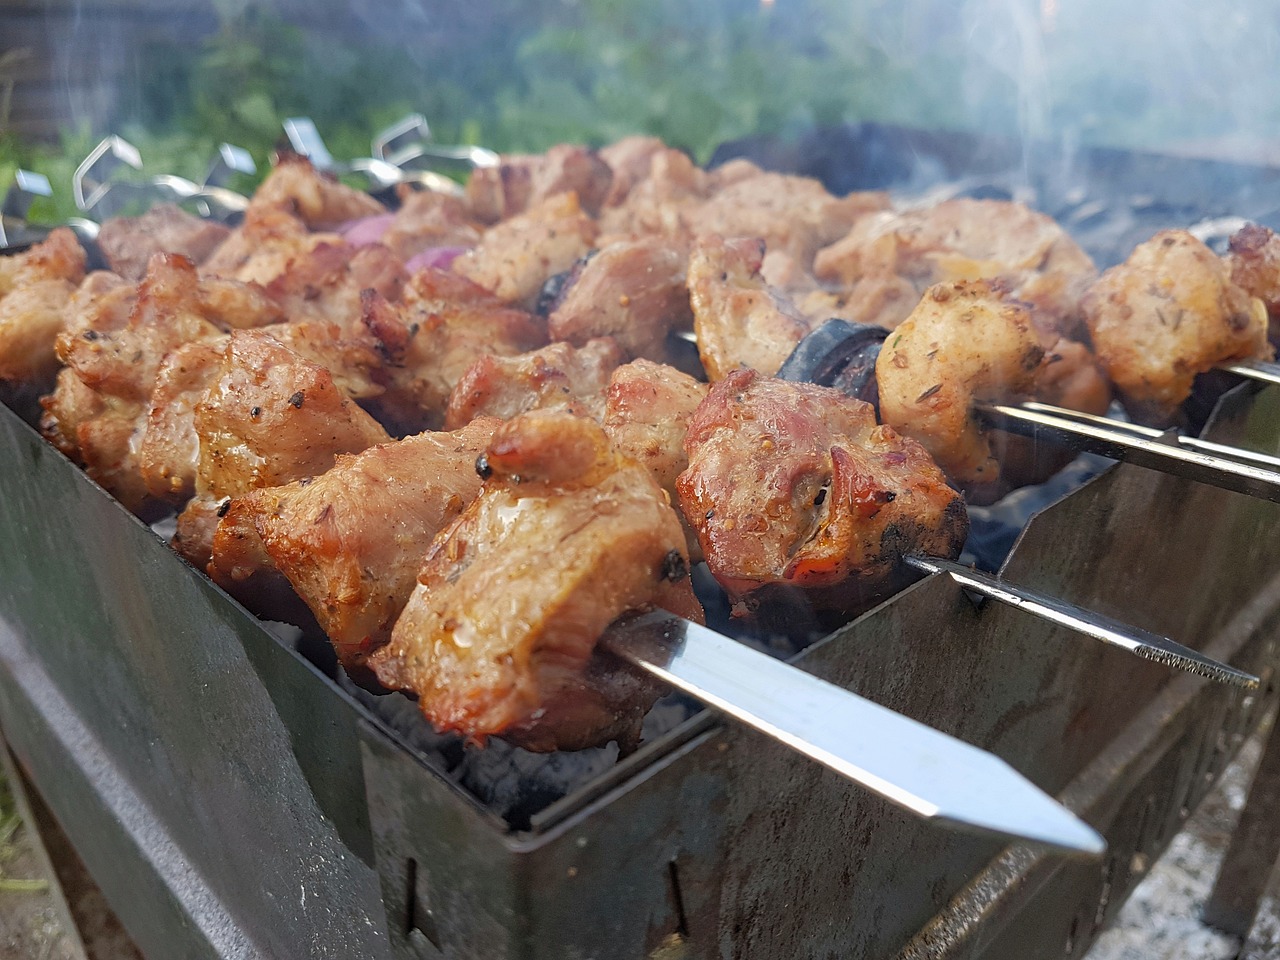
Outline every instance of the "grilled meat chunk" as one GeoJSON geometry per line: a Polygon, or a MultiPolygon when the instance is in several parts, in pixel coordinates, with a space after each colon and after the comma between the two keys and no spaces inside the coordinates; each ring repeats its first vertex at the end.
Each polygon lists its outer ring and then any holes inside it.
{"type": "Polygon", "coordinates": [[[456,429],[478,416],[485,415],[508,419],[532,410],[563,408],[599,420],[603,413],[603,393],[612,370],[625,359],[615,342],[607,338],[588,341],[581,349],[559,342],[529,353],[511,357],[483,356],[465,371],[451,394],[445,414],[445,429],[456,429]]]}
{"type": "Polygon", "coordinates": [[[710,176],[681,151],[667,148],[654,153],[650,159],[646,175],[632,186],[620,204],[603,209],[600,218],[600,230],[603,243],[655,235],[668,238],[671,243],[683,248],[690,244],[695,233],[697,209],[712,190],[710,176]]]}
{"type": "Polygon", "coordinates": [[[454,433],[424,433],[395,442],[376,445],[356,455],[339,455],[332,469],[315,478],[249,492],[231,500],[214,536],[209,571],[214,580],[236,596],[239,585],[260,572],[263,557],[287,578],[331,640],[345,666],[354,667],[389,638],[391,627],[411,596],[423,558],[434,536],[457,516],[478,495],[481,483],[474,466],[500,422],[483,417],[454,433]]]}
{"type": "Polygon", "coordinates": [[[347,222],[387,212],[382,204],[368,194],[345,185],[332,176],[316,170],[307,158],[285,153],[256,190],[251,200],[250,209],[274,209],[295,217],[312,230],[330,230],[347,222]]]}
{"type": "Polygon", "coordinates": [[[552,340],[564,340],[579,346],[594,338],[611,336],[631,359],[641,357],[661,361],[666,358],[665,340],[669,331],[691,328],[692,316],[686,284],[687,256],[658,237],[613,243],[590,257],[560,296],[548,319],[548,330],[552,340]]]}
{"type": "Polygon", "coordinates": [[[697,228],[700,233],[712,233],[727,237],[751,236],[764,239],[767,249],[786,253],[807,267],[819,249],[846,235],[856,221],[868,214],[888,209],[888,195],[880,192],[855,193],[843,198],[833,197],[816,179],[775,173],[757,172],[717,190],[697,211],[697,228]]]}
{"type": "Polygon", "coordinates": [[[84,278],[85,254],[74,233],[66,228],[56,228],[43,242],[20,254],[0,258],[0,380],[46,384],[56,371],[55,340],[64,325],[67,308],[78,285],[84,278]]]}
{"type": "Polygon", "coordinates": [[[990,439],[977,420],[972,409],[978,401],[1001,402],[1023,398],[1032,393],[1044,354],[1028,304],[1009,300],[1002,285],[989,281],[957,281],[933,286],[909,317],[887,337],[876,364],[881,419],[903,434],[918,439],[952,480],[977,492],[990,491],[999,480],[1000,465],[991,452],[990,439]]]}
{"type": "Polygon", "coordinates": [[[179,346],[166,355],[160,363],[147,405],[140,439],[135,438],[139,471],[148,493],[155,499],[181,505],[194,494],[199,455],[199,441],[195,421],[195,404],[216,377],[226,338],[202,338],[179,346]]]}
{"type": "Polygon", "coordinates": [[[281,274],[297,256],[303,256],[322,244],[342,244],[342,239],[337,233],[311,233],[304,222],[287,211],[270,206],[251,206],[247,209],[243,221],[204,263],[201,270],[203,275],[225,277],[245,282],[268,283],[281,274]]]}
{"type": "Polygon", "coordinates": [[[362,291],[372,289],[391,301],[399,300],[407,274],[401,261],[384,246],[376,244],[354,248],[344,242],[324,242],[290,261],[284,270],[267,285],[266,290],[282,307],[291,320],[313,320],[337,324],[350,337],[368,336],[362,325],[362,291]]]}
{"type": "Polygon", "coordinates": [[[955,557],[968,533],[965,506],[920,444],[876,423],[872,407],[830,388],[775,379],[747,370],[734,372],[716,384],[691,418],[685,444],[690,464],[676,482],[681,508],[697,532],[709,568],[733,600],[738,615],[752,608],[761,591],[783,587],[803,589],[813,607],[847,609],[890,585],[902,556],[916,552],[955,557]]]}
{"type": "Polygon", "coordinates": [[[1013,296],[1033,304],[1064,333],[1079,329],[1079,298],[1098,272],[1088,256],[1054,220],[1021,204],[994,200],[955,199],[925,208],[896,213],[886,212],[857,220],[847,236],[818,252],[813,265],[817,279],[837,283],[852,290],[851,298],[867,312],[847,318],[891,328],[906,317],[929,285],[956,280],[1002,279],[1013,296]]]}
{"type": "Polygon", "coordinates": [[[140,281],[145,274],[150,257],[158,253],[182,254],[197,264],[203,263],[230,234],[230,228],[220,223],[190,214],[173,204],[159,204],[141,216],[130,218],[112,218],[103,223],[96,241],[112,271],[131,281],[140,281]]]}
{"type": "Polygon", "coordinates": [[[1226,259],[1231,271],[1231,281],[1251,296],[1261,300],[1267,309],[1269,324],[1268,337],[1273,344],[1280,343],[1280,237],[1266,227],[1250,223],[1230,237],[1226,259]]]}
{"type": "Polygon", "coordinates": [[[466,189],[467,201],[474,215],[483,222],[491,224],[520,214],[558,194],[574,192],[583,209],[595,217],[609,192],[613,175],[611,168],[595,151],[583,147],[559,144],[540,155],[509,155],[502,157],[498,166],[478,168],[471,173],[466,189]]]}
{"type": "Polygon", "coordinates": [[[625,613],[659,607],[699,620],[702,613],[690,586],[682,530],[666,497],[644,468],[615,451],[597,424],[566,413],[539,411],[508,422],[497,430],[480,465],[488,478],[478,499],[438,536],[427,554],[416,587],[387,644],[369,659],[379,678],[386,686],[416,692],[424,715],[442,730],[456,731],[478,742],[496,734],[530,750],[577,749],[617,739],[632,743],[658,691],[649,682],[595,653],[596,640],[610,623],[625,613]]]}
{"type": "Polygon", "coordinates": [[[374,291],[366,291],[363,300],[363,320],[387,360],[387,391],[376,403],[379,418],[402,431],[440,427],[451,393],[470,367],[484,356],[513,357],[546,344],[545,331],[531,314],[508,306],[487,290],[451,272],[426,267],[413,276],[406,287],[403,305],[390,304],[374,291]]]}
{"type": "Polygon", "coordinates": [[[455,272],[490,290],[503,300],[525,307],[532,306],[547,279],[567,269],[590,250],[596,236],[596,223],[584,213],[575,194],[563,193],[552,196],[523,213],[502,222],[487,231],[476,248],[454,261],[452,268],[455,272]]]}
{"type": "Polygon", "coordinates": [[[609,191],[604,200],[603,207],[619,206],[626,198],[635,184],[649,176],[654,156],[667,149],[665,143],[657,137],[635,135],[626,137],[599,150],[598,155],[610,168],[612,175],[609,191]]]}
{"type": "Polygon", "coordinates": [[[401,203],[380,241],[401,260],[407,262],[415,255],[429,248],[442,247],[474,247],[480,240],[483,228],[472,216],[465,202],[461,199],[442,192],[427,190],[401,192],[401,203]]]}
{"type": "Polygon", "coordinates": [[[1127,261],[1105,272],[1084,297],[1083,309],[1097,356],[1133,416],[1147,423],[1168,424],[1190,393],[1195,376],[1225,361],[1249,358],[1271,359],[1272,351],[1267,342],[1267,313],[1265,305],[1232,282],[1230,267],[1186,231],[1166,230],[1137,247],[1127,261]]]}
{"type": "Polygon", "coordinates": [[[687,279],[700,357],[710,380],[715,381],[744,366],[768,375],[774,374],[810,329],[810,322],[786,296],[768,286],[760,275],[765,250],[763,241],[749,238],[725,239],[717,235],[700,237],[690,257],[687,279]]]}

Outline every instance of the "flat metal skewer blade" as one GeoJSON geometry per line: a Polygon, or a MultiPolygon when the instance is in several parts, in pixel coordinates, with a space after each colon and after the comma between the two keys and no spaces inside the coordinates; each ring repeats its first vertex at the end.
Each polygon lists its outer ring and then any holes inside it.
{"type": "Polygon", "coordinates": [[[1191,672],[1215,681],[1250,689],[1258,688],[1260,678],[1209,657],[1160,635],[1121,622],[1054,597],[1011,584],[1001,579],[948,560],[931,557],[907,557],[904,562],[916,569],[928,573],[945,573],[965,588],[1126,650],[1148,660],[1191,672]]]}
{"type": "Polygon", "coordinates": [[[1099,834],[999,758],[708,629],[660,610],[614,625],[601,640],[607,650],[699,700],[727,714],[914,813],[958,828],[1028,841],[1076,855],[1099,856],[1106,846],[1099,834]]]}
{"type": "Polygon", "coordinates": [[[1233,491],[1280,503],[1280,472],[1180,446],[1173,442],[1144,438],[1114,425],[1100,426],[1056,413],[1046,412],[1046,404],[1034,409],[1019,405],[979,404],[975,410],[996,428],[1031,437],[1044,435],[1110,458],[1124,461],[1233,491]]]}
{"type": "Polygon", "coordinates": [[[1219,369],[1247,378],[1271,384],[1280,384],[1280,365],[1258,360],[1243,360],[1219,365],[1219,369]]]}
{"type": "Polygon", "coordinates": [[[1084,423],[1115,429],[1121,429],[1136,435],[1153,439],[1169,436],[1180,446],[1207,453],[1248,461],[1280,471],[1280,457],[1180,434],[1169,435],[1166,431],[1138,424],[1117,420],[1107,417],[1050,405],[1035,401],[1025,401],[1019,405],[1026,410],[1046,413],[1071,419],[1084,423]]]}

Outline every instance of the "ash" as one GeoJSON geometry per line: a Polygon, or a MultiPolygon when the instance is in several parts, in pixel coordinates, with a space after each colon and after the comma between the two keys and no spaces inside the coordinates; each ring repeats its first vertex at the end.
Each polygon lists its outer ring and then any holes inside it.
{"type": "Polygon", "coordinates": [[[1241,948],[1240,940],[1202,924],[1199,916],[1210,893],[1231,834],[1246,797],[1248,785],[1261,753],[1261,735],[1255,735],[1241,750],[1236,760],[1226,769],[1221,780],[1134,891],[1111,925],[1104,931],[1087,954],[1084,960],[1234,960],[1241,948]]]}

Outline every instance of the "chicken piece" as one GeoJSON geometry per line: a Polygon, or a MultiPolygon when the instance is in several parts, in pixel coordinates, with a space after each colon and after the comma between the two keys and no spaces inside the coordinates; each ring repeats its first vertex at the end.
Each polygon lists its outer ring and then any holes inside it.
{"type": "Polygon", "coordinates": [[[1273,353],[1267,342],[1267,312],[1264,303],[1232,283],[1230,267],[1186,231],[1168,230],[1139,245],[1124,263],[1108,270],[1086,294],[1082,306],[1098,359],[1117,388],[1130,414],[1144,422],[1167,425],[1190,393],[1195,376],[1225,361],[1251,358],[1270,359],[1273,353]]]}
{"type": "Polygon", "coordinates": [[[700,357],[709,378],[714,382],[745,366],[767,375],[774,374],[810,329],[810,322],[783,294],[768,287],[760,274],[765,248],[761,240],[745,238],[727,240],[713,234],[699,239],[690,258],[687,280],[700,357]]]}
{"type": "Polygon", "coordinates": [[[1079,298],[1098,273],[1089,257],[1054,220],[1021,204],[994,200],[953,199],[930,207],[898,213],[885,212],[856,221],[848,235],[817,253],[813,267],[817,279],[849,287],[868,312],[851,319],[893,328],[912,310],[926,288],[936,283],[955,280],[1003,279],[1012,296],[1032,304],[1052,321],[1059,333],[1074,334],[1079,328],[1079,298]],[[913,287],[916,295],[904,294],[913,287]]]}
{"type": "Polygon", "coordinates": [[[1003,286],[993,281],[959,281],[933,286],[909,317],[887,338],[876,363],[881,419],[904,435],[918,439],[952,480],[978,493],[994,488],[1000,477],[1000,465],[992,454],[989,437],[974,415],[974,405],[982,401],[1003,402],[1020,399],[1032,393],[1044,354],[1028,305],[1008,298],[1003,286]]]}
{"type": "Polygon", "coordinates": [[[853,193],[843,198],[835,198],[817,180],[797,176],[761,172],[730,183],[713,194],[697,211],[698,232],[731,237],[749,236],[764,239],[767,249],[785,252],[807,267],[819,249],[846,235],[856,221],[869,214],[889,208],[888,195],[882,192],[853,193]]]}
{"type": "Polygon", "coordinates": [[[579,146],[560,144],[539,155],[506,155],[496,167],[481,167],[472,172],[466,188],[467,202],[476,217],[483,222],[491,224],[523,213],[555,195],[571,192],[576,194],[583,209],[595,217],[609,192],[613,175],[611,168],[595,151],[579,146]]]}
{"type": "Polygon", "coordinates": [[[675,149],[663,149],[651,157],[647,176],[634,184],[621,204],[603,210],[600,217],[601,244],[650,236],[666,237],[675,245],[684,248],[689,246],[696,231],[697,210],[711,191],[711,178],[685,154],[675,149]]]}
{"type": "Polygon", "coordinates": [[[462,199],[438,191],[405,189],[401,194],[402,203],[380,241],[400,260],[406,262],[426,249],[436,247],[474,247],[480,240],[483,228],[472,216],[466,204],[462,199]]]}
{"type": "Polygon", "coordinates": [[[582,211],[575,193],[557,194],[487,231],[476,248],[453,262],[452,269],[457,273],[488,289],[505,301],[524,307],[532,306],[547,279],[566,270],[590,249],[596,237],[596,224],[582,211]]]}
{"type": "Polygon", "coordinates": [[[362,309],[361,292],[372,288],[389,300],[399,301],[407,274],[401,261],[384,246],[375,244],[354,248],[344,242],[324,242],[292,259],[284,270],[267,285],[266,290],[282,307],[291,320],[309,320],[337,324],[347,336],[355,338],[368,335],[361,323],[362,309]]]}
{"type": "Polygon", "coordinates": [[[663,360],[667,357],[666,340],[669,331],[691,328],[692,318],[686,281],[688,257],[662,239],[653,237],[611,244],[590,257],[581,268],[570,272],[570,282],[563,288],[548,318],[548,330],[552,340],[565,340],[580,346],[597,337],[612,336],[628,357],[663,360]]]}
{"type": "Polygon", "coordinates": [[[626,746],[636,742],[641,720],[659,692],[651,682],[595,651],[597,640],[610,623],[626,613],[660,607],[700,622],[702,612],[691,588],[682,530],[667,498],[645,469],[614,450],[598,424],[566,413],[540,411],[499,426],[479,466],[487,478],[480,496],[431,545],[418,578],[418,583],[387,644],[369,660],[384,685],[417,693],[423,714],[441,731],[455,731],[478,743],[495,734],[531,750],[579,749],[618,739],[626,746]]]}
{"type": "Polygon", "coordinates": [[[314,479],[256,490],[232,500],[214,535],[209,572],[215,581],[236,596],[238,586],[260,570],[260,555],[265,555],[307,604],[348,668],[360,665],[368,654],[389,639],[391,628],[407,603],[431,540],[479,494],[481,483],[475,464],[501,421],[482,417],[456,433],[426,433],[375,446],[357,455],[339,455],[333,468],[314,479]]]}
{"type": "Polygon", "coordinates": [[[603,415],[604,402],[603,393],[612,371],[625,359],[614,340],[604,338],[588,341],[581,349],[559,342],[529,353],[511,357],[482,356],[467,369],[452,392],[445,413],[445,429],[454,430],[482,415],[508,419],[535,409],[563,409],[599,420],[603,415]]]}
{"type": "Polygon", "coordinates": [[[876,423],[873,407],[829,387],[773,379],[748,370],[735,371],[715,385],[690,420],[685,445],[690,464],[676,482],[681,508],[697,532],[709,568],[734,601],[738,616],[781,587],[802,589],[813,608],[848,609],[892,584],[903,556],[915,553],[957,557],[968,531],[965,505],[920,444],[876,423]]]}
{"type": "MultiPolygon", "coordinates": [[[[689,465],[684,443],[689,420],[709,391],[708,386],[670,366],[640,359],[616,368],[609,379],[602,425],[617,449],[646,468],[675,504],[679,502],[675,484],[678,477],[689,465]]],[[[690,558],[695,562],[701,561],[702,555],[696,533],[681,513],[690,558]]]]}
{"type": "Polygon", "coordinates": [[[485,289],[451,272],[428,268],[414,275],[406,288],[404,305],[393,305],[371,290],[364,294],[363,321],[387,359],[387,393],[376,402],[376,415],[400,431],[440,427],[451,393],[471,365],[483,356],[512,357],[535,349],[547,343],[545,331],[530,313],[507,306],[485,289]]]}
{"type": "Polygon", "coordinates": [[[657,137],[632,135],[599,149],[598,155],[609,167],[612,173],[610,187],[602,206],[615,207],[622,203],[635,185],[649,176],[654,156],[667,149],[665,143],[657,137]]]}
{"type": "Polygon", "coordinates": [[[150,258],[157,253],[172,253],[184,255],[197,264],[206,260],[232,231],[225,225],[190,214],[173,204],[158,204],[141,216],[130,218],[111,218],[103,224],[96,241],[112,271],[135,283],[144,277],[150,258]]]}
{"type": "Polygon", "coordinates": [[[330,230],[349,221],[388,212],[381,203],[366,193],[343,184],[330,175],[317,171],[307,158],[291,154],[281,154],[275,167],[261,183],[251,198],[250,208],[279,210],[302,221],[308,228],[319,231],[330,230]]]}
{"type": "Polygon", "coordinates": [[[0,258],[0,380],[47,385],[56,371],[55,340],[64,325],[67,308],[78,285],[84,277],[85,254],[75,234],[67,228],[55,228],[44,241],[22,253],[0,258]]]}
{"type": "Polygon", "coordinates": [[[1264,302],[1268,315],[1268,338],[1272,344],[1280,343],[1280,237],[1267,228],[1254,224],[1248,224],[1230,238],[1226,260],[1230,268],[1232,282],[1251,296],[1264,302]]]}

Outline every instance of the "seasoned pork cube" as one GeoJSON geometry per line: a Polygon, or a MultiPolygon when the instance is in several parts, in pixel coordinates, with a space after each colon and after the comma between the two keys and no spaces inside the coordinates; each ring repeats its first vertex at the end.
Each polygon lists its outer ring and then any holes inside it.
{"type": "Polygon", "coordinates": [[[243,221],[204,263],[201,269],[202,275],[224,277],[245,282],[268,283],[281,274],[296,257],[305,255],[322,244],[336,245],[344,242],[337,233],[311,233],[304,222],[289,212],[269,206],[264,207],[251,205],[245,214],[243,221]]]}
{"type": "Polygon", "coordinates": [[[1280,341],[1280,237],[1267,228],[1254,224],[1248,224],[1229,239],[1229,249],[1226,259],[1231,271],[1231,281],[1251,296],[1261,300],[1266,307],[1269,320],[1268,338],[1273,344],[1280,341]]]}
{"type": "Polygon", "coordinates": [[[0,380],[46,384],[53,376],[57,366],[54,347],[56,337],[64,327],[68,305],[84,275],[85,254],[74,233],[66,228],[56,228],[43,242],[20,254],[0,258],[0,380]]]}
{"type": "Polygon", "coordinates": [[[593,338],[610,336],[630,358],[665,359],[667,334],[672,330],[689,329],[693,321],[686,282],[688,257],[659,237],[613,243],[591,256],[579,270],[570,272],[571,279],[548,317],[548,330],[552,340],[565,340],[580,346],[593,338]]]}
{"type": "Polygon", "coordinates": [[[601,239],[605,243],[654,235],[668,238],[673,245],[686,248],[697,230],[697,211],[712,189],[710,177],[685,154],[675,149],[662,149],[651,156],[647,174],[632,186],[624,200],[618,205],[603,209],[600,218],[601,239]]]}
{"type": "Polygon", "coordinates": [[[139,471],[149,494],[156,499],[181,505],[194,494],[199,454],[199,441],[195,421],[195,405],[216,377],[221,357],[226,345],[226,337],[202,339],[180,345],[167,354],[160,364],[147,406],[140,441],[135,439],[139,471]]]}
{"type": "Polygon", "coordinates": [[[610,168],[612,177],[609,191],[605,198],[603,206],[608,207],[618,206],[624,201],[634,185],[648,177],[654,156],[667,149],[662,140],[656,137],[635,135],[626,137],[599,150],[598,154],[610,168]]]}
{"type": "Polygon", "coordinates": [[[690,258],[687,280],[700,358],[711,381],[719,380],[738,368],[753,368],[766,375],[775,374],[802,338],[809,332],[810,322],[786,296],[768,286],[760,275],[765,249],[763,241],[749,238],[729,239],[712,234],[699,239],[690,258]]]}
{"type": "Polygon", "coordinates": [[[774,379],[747,370],[734,372],[715,385],[691,419],[685,444],[690,466],[676,481],[681,507],[698,534],[709,569],[736,602],[735,613],[749,612],[763,592],[785,587],[802,589],[813,606],[846,609],[889,586],[904,555],[919,553],[955,557],[968,533],[965,505],[919,443],[875,422],[873,407],[831,388],[774,379]]]}
{"type": "Polygon", "coordinates": [[[1098,273],[1091,260],[1057,222],[1019,203],[961,198],[924,208],[895,213],[885,212],[856,221],[848,235],[818,253],[813,264],[817,278],[851,288],[866,314],[850,318],[892,328],[908,315],[929,285],[955,280],[1002,279],[1013,296],[1036,306],[1061,332],[1073,333],[1079,326],[1079,298],[1098,273]],[[914,296],[902,296],[906,283],[916,290],[914,296]]]}
{"type": "Polygon", "coordinates": [[[381,203],[366,193],[343,184],[334,177],[316,170],[307,158],[289,154],[281,156],[277,164],[255,191],[251,200],[250,209],[268,208],[283,211],[300,220],[311,230],[329,230],[350,221],[387,212],[381,203]]]}
{"type": "Polygon", "coordinates": [[[725,237],[751,236],[763,239],[768,249],[787,253],[805,265],[811,264],[817,250],[847,234],[855,222],[866,215],[889,207],[888,195],[880,192],[853,193],[843,198],[833,197],[819,181],[805,177],[761,172],[718,189],[697,211],[697,230],[702,233],[713,233],[725,237]]]}
{"type": "Polygon", "coordinates": [[[522,213],[555,195],[570,192],[576,193],[583,209],[595,217],[609,192],[613,175],[609,166],[594,150],[562,143],[539,155],[506,155],[497,166],[477,168],[470,176],[466,190],[467,201],[475,216],[483,222],[492,224],[522,213]]]}
{"type": "Polygon", "coordinates": [[[532,410],[563,408],[599,420],[603,413],[604,402],[603,393],[613,369],[625,360],[614,340],[604,338],[590,341],[579,349],[561,341],[530,353],[509,357],[483,356],[462,375],[451,396],[445,414],[445,429],[456,429],[478,416],[485,415],[508,419],[532,410]]]}
{"type": "Polygon", "coordinates": [[[451,393],[472,364],[484,356],[513,357],[546,344],[546,332],[530,313],[510,307],[484,288],[451,272],[429,268],[416,272],[407,285],[403,304],[391,304],[372,290],[364,294],[363,321],[387,359],[387,391],[376,403],[376,414],[402,431],[440,427],[451,393]]]}
{"type": "Polygon", "coordinates": [[[145,275],[149,260],[155,253],[172,253],[186,256],[197,264],[203,263],[232,232],[225,225],[190,214],[173,204],[158,204],[139,217],[109,219],[102,226],[96,241],[112,271],[127,279],[137,282],[145,275]]]}
{"type": "Polygon", "coordinates": [[[1267,342],[1267,313],[1265,305],[1232,282],[1230,267],[1186,231],[1168,230],[1137,247],[1126,262],[1107,271],[1087,293],[1082,305],[1096,354],[1133,416],[1149,423],[1168,424],[1190,393],[1194,377],[1225,361],[1250,358],[1270,359],[1273,353],[1267,342]]]}
{"type": "Polygon", "coordinates": [[[482,417],[456,433],[422,433],[397,442],[379,444],[357,455],[339,455],[333,468],[316,478],[253,491],[232,500],[213,539],[210,576],[236,596],[238,585],[260,571],[262,556],[288,579],[328,635],[345,666],[355,666],[389,638],[392,626],[407,602],[432,539],[479,494],[481,482],[474,467],[500,421],[482,417]]]}
{"type": "Polygon", "coordinates": [[[438,729],[458,732],[479,743],[496,734],[530,750],[579,749],[617,739],[631,744],[658,691],[649,681],[595,652],[601,633],[622,614],[660,607],[699,621],[702,613],[690,586],[682,530],[666,497],[644,468],[615,451],[597,424],[566,413],[541,411],[512,420],[498,428],[479,466],[488,478],[479,497],[437,538],[427,554],[416,587],[387,644],[369,659],[379,678],[387,686],[416,692],[422,712],[438,729]]]}
{"type": "Polygon", "coordinates": [[[402,203],[381,238],[381,242],[403,261],[407,261],[415,255],[432,247],[473,247],[479,242],[483,228],[472,216],[464,201],[448,194],[430,190],[406,191],[401,194],[402,203]]]}
{"type": "Polygon", "coordinates": [[[337,324],[350,337],[368,336],[361,323],[363,290],[373,289],[390,301],[399,301],[407,275],[403,263],[385,246],[375,244],[354,248],[344,242],[321,243],[305,254],[297,256],[266,287],[267,291],[282,307],[290,320],[311,320],[337,324]]]}
{"type": "Polygon", "coordinates": [[[978,489],[998,483],[1001,468],[991,449],[989,436],[978,422],[973,406],[980,401],[1007,402],[1024,398],[1034,391],[1044,352],[1028,304],[1010,300],[1001,284],[987,281],[961,281],[933,286],[909,317],[889,335],[876,362],[881,420],[922,444],[952,480],[978,489]]]}
{"type": "Polygon", "coordinates": [[[551,197],[523,213],[502,222],[487,231],[476,248],[454,261],[451,267],[454,271],[491,291],[504,300],[520,306],[531,306],[548,278],[567,269],[590,250],[596,236],[595,222],[584,213],[575,194],[563,193],[551,197]]]}

